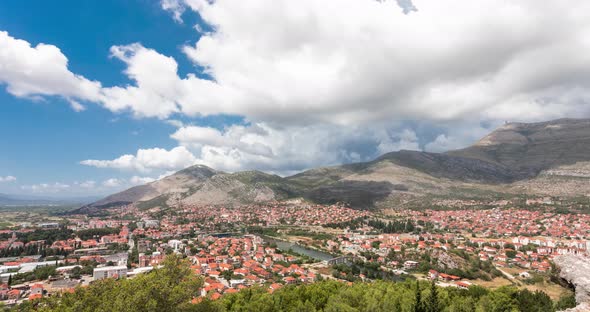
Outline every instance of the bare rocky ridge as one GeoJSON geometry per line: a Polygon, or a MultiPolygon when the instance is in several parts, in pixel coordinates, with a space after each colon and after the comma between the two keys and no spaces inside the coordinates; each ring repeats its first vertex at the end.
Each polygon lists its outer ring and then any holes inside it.
{"type": "Polygon", "coordinates": [[[93,212],[105,208],[135,203],[146,209],[158,206],[173,206],[180,201],[184,204],[238,205],[243,204],[267,202],[293,197],[299,193],[291,189],[282,177],[257,171],[250,171],[234,173],[227,173],[215,170],[205,166],[199,165],[187,168],[165,178],[141,186],[137,186],[110,196],[95,203],[82,207],[77,211],[84,212],[93,212]]]}
{"type": "Polygon", "coordinates": [[[237,205],[300,197],[319,203],[345,202],[356,208],[385,207],[400,198],[427,195],[465,197],[484,197],[493,194],[520,194],[524,193],[565,196],[590,195],[590,120],[562,119],[541,123],[510,123],[501,127],[470,147],[445,153],[431,153],[415,151],[402,151],[389,153],[369,162],[313,169],[285,178],[256,171],[226,173],[203,166],[194,166],[180,171],[166,178],[115,194],[82,209],[91,210],[131,203],[141,203],[145,208],[173,204],[176,200],[189,204],[212,204],[237,205]]]}
{"type": "Polygon", "coordinates": [[[495,163],[508,167],[520,178],[528,178],[537,176],[541,171],[564,165],[575,165],[576,163],[588,161],[590,153],[590,119],[560,119],[552,121],[537,123],[511,123],[507,124],[488,135],[472,146],[460,150],[448,152],[449,155],[479,159],[491,163],[495,163]]]}
{"type": "Polygon", "coordinates": [[[514,181],[518,178],[509,167],[491,162],[483,161],[479,159],[459,156],[453,156],[446,154],[442,154],[402,150],[402,151],[386,154],[377,159],[376,161],[388,161],[394,164],[408,168],[411,168],[434,177],[466,182],[503,183],[514,181]]]}
{"type": "MultiPolygon", "coordinates": [[[[590,197],[590,175],[587,171],[581,170],[575,165],[571,165],[572,169],[561,169],[564,167],[557,167],[560,169],[541,172],[538,176],[531,179],[519,181],[512,185],[511,192],[556,196],[564,196],[568,197],[585,196],[590,197]]],[[[578,163],[580,167],[585,165],[578,163]]]]}
{"type": "Polygon", "coordinates": [[[577,308],[565,310],[570,312],[585,311],[590,311],[590,257],[583,255],[565,255],[554,258],[554,262],[560,267],[560,276],[575,286],[576,301],[578,304],[577,308]]]}
{"type": "Polygon", "coordinates": [[[220,172],[207,167],[200,165],[187,168],[165,178],[147,184],[134,187],[119,193],[114,194],[92,204],[91,207],[102,208],[150,200],[167,193],[181,193],[189,191],[193,187],[207,180],[220,172]]]}

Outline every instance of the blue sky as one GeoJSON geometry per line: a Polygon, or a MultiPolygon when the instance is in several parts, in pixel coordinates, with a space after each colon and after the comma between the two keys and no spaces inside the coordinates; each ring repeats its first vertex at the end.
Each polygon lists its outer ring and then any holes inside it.
{"type": "MultiPolygon", "coordinates": [[[[117,114],[90,104],[84,112],[74,112],[66,102],[58,97],[47,97],[41,101],[18,98],[2,91],[0,95],[0,141],[2,145],[0,156],[0,176],[16,176],[18,182],[11,185],[0,185],[0,192],[13,193],[29,192],[18,187],[24,185],[81,182],[91,180],[101,181],[112,177],[113,173],[95,168],[79,165],[80,160],[91,158],[114,158],[141,148],[152,147],[171,148],[176,145],[168,136],[174,127],[155,119],[137,119],[127,114],[117,114]]],[[[51,2],[39,0],[35,1],[7,1],[0,4],[0,30],[8,31],[15,38],[24,38],[32,44],[47,43],[58,46],[69,58],[69,70],[113,86],[130,82],[122,73],[125,65],[115,59],[109,58],[109,50],[112,45],[134,42],[140,42],[179,59],[180,72],[193,70],[193,65],[180,55],[179,44],[196,40],[191,24],[198,22],[198,15],[191,15],[193,22],[183,24],[175,23],[156,1],[139,0],[65,1],[58,6],[51,2]]],[[[218,126],[227,120],[194,120],[200,124],[218,126]]]]}
{"type": "Polygon", "coordinates": [[[590,60],[583,53],[589,46],[590,24],[579,13],[588,5],[568,6],[552,0],[541,5],[532,0],[514,4],[483,0],[442,4],[431,0],[405,1],[341,0],[264,1],[148,0],[61,1],[59,6],[51,1],[2,1],[0,7],[0,192],[58,196],[103,195],[158,178],[192,164],[204,164],[226,172],[255,169],[286,175],[312,167],[368,160],[387,152],[404,149],[439,152],[468,146],[505,121],[537,121],[563,117],[590,117],[588,86],[590,79],[590,60]]]}

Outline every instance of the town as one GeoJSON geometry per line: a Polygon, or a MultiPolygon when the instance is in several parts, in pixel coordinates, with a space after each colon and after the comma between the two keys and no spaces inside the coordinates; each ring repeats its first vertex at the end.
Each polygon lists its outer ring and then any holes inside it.
{"type": "Polygon", "coordinates": [[[187,258],[194,273],[205,280],[196,302],[206,297],[212,300],[254,285],[265,287],[271,292],[285,285],[311,283],[319,280],[332,279],[348,282],[358,281],[419,279],[436,281],[439,286],[465,288],[475,285],[494,287],[505,285],[548,290],[556,298],[570,291],[558,285],[553,274],[553,257],[565,254],[584,254],[590,247],[590,215],[558,213],[547,210],[527,210],[511,208],[509,204],[489,209],[433,210],[403,210],[387,214],[352,209],[343,205],[319,205],[297,200],[236,207],[194,206],[182,205],[174,209],[155,208],[146,210],[132,205],[114,208],[101,216],[69,215],[59,222],[17,225],[0,231],[0,299],[8,306],[62,292],[69,292],[104,278],[131,278],[157,268],[168,254],[175,253],[187,258]]]}

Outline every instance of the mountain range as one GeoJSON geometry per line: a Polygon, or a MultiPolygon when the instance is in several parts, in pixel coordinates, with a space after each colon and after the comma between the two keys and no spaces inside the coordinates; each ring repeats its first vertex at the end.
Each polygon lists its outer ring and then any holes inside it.
{"type": "Polygon", "coordinates": [[[564,196],[590,195],[590,119],[560,119],[541,123],[507,123],[467,148],[441,153],[404,150],[383,155],[372,161],[311,169],[289,177],[282,177],[258,171],[227,173],[200,165],[190,167],[157,181],[135,187],[107,197],[92,204],[82,207],[79,211],[84,212],[132,203],[146,209],[159,206],[171,206],[178,203],[189,204],[236,205],[265,202],[300,197],[319,203],[343,202],[357,208],[385,207],[402,204],[410,199],[428,196],[451,196],[457,198],[478,198],[506,194],[530,194],[564,196]]]}

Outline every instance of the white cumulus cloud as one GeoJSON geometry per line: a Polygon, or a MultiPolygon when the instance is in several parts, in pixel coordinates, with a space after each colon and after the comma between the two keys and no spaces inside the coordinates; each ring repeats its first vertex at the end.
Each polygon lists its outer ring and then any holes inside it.
{"type": "Polygon", "coordinates": [[[183,1],[181,0],[161,0],[160,4],[162,9],[170,12],[172,15],[175,21],[182,23],[182,19],[181,17],[185,10],[185,6],[183,1]]]}
{"type": "Polygon", "coordinates": [[[536,1],[450,0],[380,1],[358,0],[248,0],[162,0],[159,4],[179,22],[190,10],[211,27],[209,32],[196,31],[193,43],[179,43],[186,58],[197,65],[192,73],[180,74],[177,60],[140,43],[129,42],[111,47],[110,55],[125,65],[124,75],[131,80],[130,84],[107,87],[68,70],[68,59],[55,45],[33,44],[0,31],[0,81],[12,95],[24,97],[60,96],[68,100],[75,110],[80,110],[91,101],[117,113],[128,112],[139,118],[160,118],[177,127],[172,136],[179,146],[170,150],[156,148],[144,149],[109,160],[83,160],[82,164],[102,168],[116,168],[158,174],[199,163],[225,170],[260,169],[278,172],[289,172],[314,166],[369,159],[381,153],[399,149],[422,149],[438,151],[461,147],[476,140],[481,131],[504,121],[538,121],[561,117],[590,117],[590,53],[590,22],[585,13],[590,11],[590,2],[567,3],[559,0],[536,1]],[[177,120],[220,114],[243,116],[247,125],[234,125],[219,129],[184,124],[177,120]],[[428,123],[438,131],[426,143],[417,128],[400,124],[407,120],[428,123]]]}
{"type": "Polygon", "coordinates": [[[130,179],[130,183],[133,185],[138,185],[145,184],[156,181],[156,179],[150,177],[146,177],[134,176],[130,179]]]}
{"type": "Polygon", "coordinates": [[[137,151],[136,155],[124,155],[112,160],[85,160],[80,162],[81,164],[100,168],[110,168],[126,170],[131,170],[143,172],[149,172],[153,170],[172,170],[181,169],[196,163],[194,155],[183,146],[179,146],[168,151],[160,148],[146,149],[141,149],[137,151]]]}
{"type": "Polygon", "coordinates": [[[77,184],[82,188],[91,189],[95,187],[96,185],[96,181],[90,180],[85,181],[77,184]]]}
{"type": "Polygon", "coordinates": [[[104,181],[103,181],[102,185],[105,187],[111,188],[115,188],[119,187],[124,183],[122,180],[115,178],[111,178],[104,181]]]}
{"type": "Polygon", "coordinates": [[[590,110],[587,106],[590,56],[581,52],[589,49],[590,21],[581,13],[590,10],[590,4],[569,5],[557,0],[539,1],[499,2],[490,0],[441,2],[428,0],[400,3],[408,10],[418,7],[420,11],[404,14],[395,1],[337,0],[266,1],[192,0],[164,0],[160,5],[179,19],[186,7],[196,12],[215,30],[198,37],[196,44],[183,46],[186,56],[201,68],[212,80],[201,78],[196,72],[179,77],[177,61],[139,43],[111,47],[111,55],[126,64],[125,74],[135,83],[129,85],[103,88],[99,82],[89,80],[68,70],[66,57],[57,47],[47,44],[31,45],[4,32],[0,33],[0,79],[15,96],[58,95],[70,100],[74,109],[83,109],[78,100],[96,102],[115,112],[131,112],[139,117],[166,118],[176,113],[192,116],[222,114],[242,115],[253,121],[305,124],[312,122],[327,122],[339,124],[365,123],[390,119],[453,120],[475,116],[485,119],[544,119],[581,113],[588,115],[590,110]],[[523,110],[533,114],[522,115],[523,110]]]}
{"type": "Polygon", "coordinates": [[[59,182],[54,182],[56,183],[44,183],[29,185],[25,185],[21,186],[22,191],[23,190],[31,191],[34,193],[58,193],[71,188],[69,187],[72,187],[68,184],[63,183],[59,182]]]}
{"type": "Polygon", "coordinates": [[[164,0],[159,3],[178,20],[187,8],[197,13],[214,30],[203,34],[195,34],[196,44],[182,47],[187,57],[204,71],[179,76],[177,61],[139,43],[113,46],[110,55],[126,64],[124,74],[134,82],[130,85],[107,87],[68,70],[68,58],[55,45],[40,43],[35,46],[0,31],[0,80],[13,95],[33,97],[57,95],[68,99],[75,110],[83,110],[80,100],[98,103],[115,112],[131,112],[138,117],[156,117],[164,119],[175,114],[194,116],[225,114],[242,115],[250,121],[298,125],[323,122],[335,124],[363,124],[391,120],[461,120],[465,118],[535,120],[577,115],[589,116],[590,55],[581,52],[590,49],[590,19],[580,12],[590,11],[590,3],[582,2],[572,5],[559,0],[504,2],[489,0],[444,2],[433,0],[403,1],[329,0],[233,1],[229,0],[164,0]],[[213,79],[199,78],[205,74],[213,79]]]}
{"type": "Polygon", "coordinates": [[[10,176],[0,176],[0,182],[12,182],[17,180],[16,177],[12,176],[8,175],[10,176]]]}
{"type": "MultiPolygon", "coordinates": [[[[589,82],[589,55],[580,52],[589,48],[590,22],[581,12],[590,8],[569,5],[559,1],[536,1],[502,2],[483,0],[466,3],[457,0],[449,2],[429,1],[402,2],[409,9],[419,7],[419,11],[406,15],[396,8],[396,3],[359,0],[296,1],[284,0],[271,1],[255,0],[237,3],[229,0],[185,0],[183,4],[197,13],[216,30],[202,36],[194,46],[184,46],[185,54],[214,78],[215,84],[206,84],[191,76],[177,79],[177,85],[196,86],[178,93],[174,100],[185,114],[235,113],[247,116],[251,119],[301,123],[313,119],[345,124],[394,118],[399,119],[445,120],[471,117],[528,119],[520,111],[532,108],[535,113],[532,118],[551,118],[582,111],[588,114],[590,109],[579,100],[590,96],[578,86],[589,82]],[[507,107],[499,117],[495,112],[496,107],[507,107]],[[560,111],[548,108],[551,102],[560,107],[560,111]]],[[[141,63],[132,57],[125,62],[141,63]]],[[[162,73],[169,76],[171,70],[162,73]]]]}
{"type": "Polygon", "coordinates": [[[285,175],[320,165],[329,165],[370,160],[383,153],[404,149],[420,149],[419,140],[413,130],[401,128],[394,123],[389,131],[385,125],[355,126],[315,125],[301,127],[276,127],[263,123],[257,123],[246,126],[236,125],[221,130],[191,126],[182,127],[170,136],[194,154],[197,162],[220,170],[235,171],[250,169],[258,169],[285,175]]]}
{"type": "Polygon", "coordinates": [[[76,100],[99,102],[101,98],[101,83],[89,80],[80,75],[71,72],[68,68],[68,59],[57,46],[41,43],[33,47],[29,42],[12,37],[5,31],[0,31],[0,84],[6,85],[6,90],[14,96],[21,97],[39,98],[41,96],[60,96],[69,101],[74,110],[79,111],[84,107],[76,100]]]}

